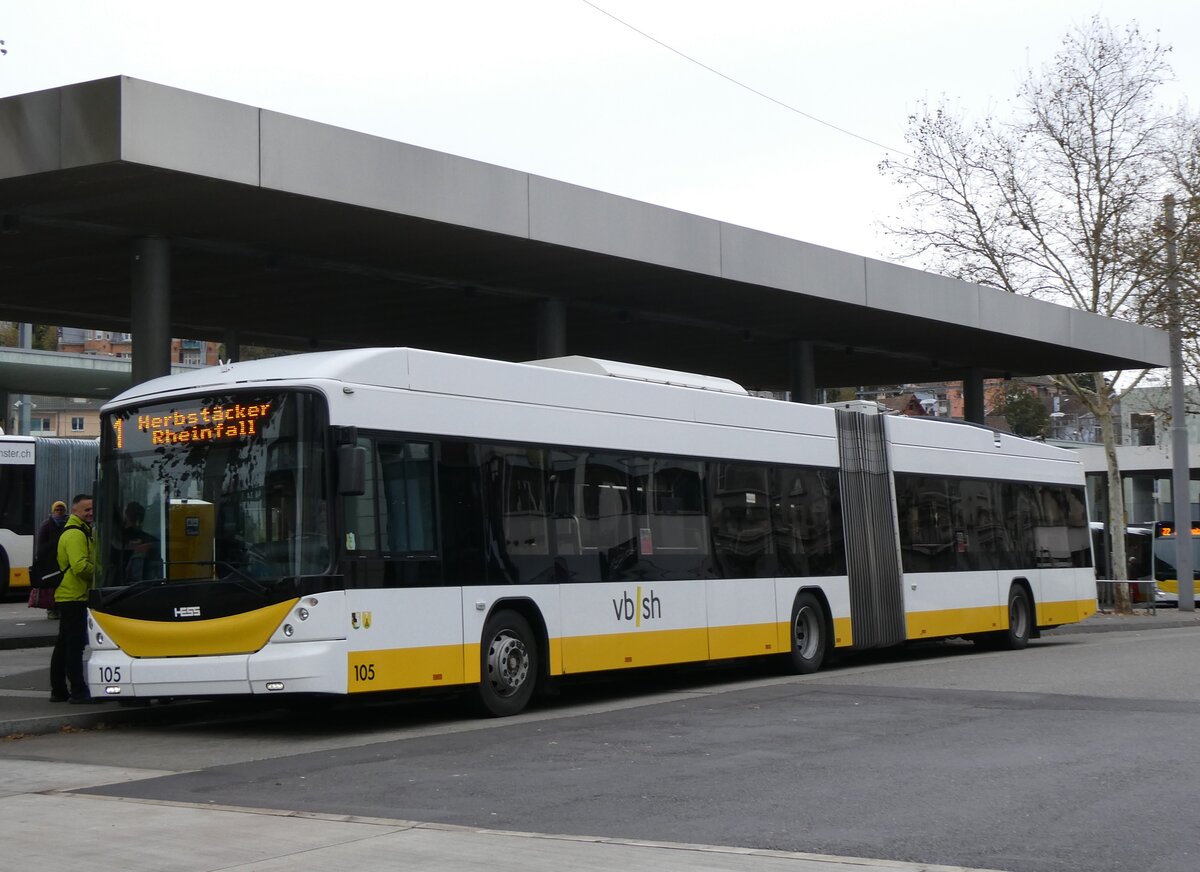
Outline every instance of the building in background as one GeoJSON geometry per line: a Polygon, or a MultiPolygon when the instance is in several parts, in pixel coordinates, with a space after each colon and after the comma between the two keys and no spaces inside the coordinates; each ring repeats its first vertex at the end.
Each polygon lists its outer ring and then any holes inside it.
{"type": "MultiPolygon", "coordinates": [[[[95,438],[99,436],[99,411],[103,400],[80,398],[67,398],[35,395],[31,398],[30,431],[28,435],[47,437],[76,438],[95,438]]],[[[6,432],[15,433],[17,428],[10,425],[6,428],[6,432]]]]}
{"type": "MultiPolygon", "coordinates": [[[[131,333],[63,327],[59,329],[57,350],[64,352],[80,353],[129,359],[133,354],[133,342],[131,333]]],[[[178,364],[208,366],[217,365],[220,348],[219,343],[190,339],[173,339],[171,346],[171,363],[178,364]]]]}
{"type": "MultiPolygon", "coordinates": [[[[102,401],[82,398],[16,395],[12,405],[0,417],[1,433],[22,434],[22,416],[28,403],[29,421],[27,435],[68,438],[96,438],[99,434],[99,411],[102,401]]],[[[44,350],[126,359],[133,357],[133,341],[130,333],[72,327],[35,327],[34,347],[44,350]]],[[[190,339],[173,339],[171,347],[171,364],[186,366],[211,366],[217,364],[220,351],[219,343],[190,339]]],[[[30,341],[29,326],[0,321],[0,345],[21,345],[30,341]],[[21,338],[19,329],[26,329],[25,339],[21,338]]]]}

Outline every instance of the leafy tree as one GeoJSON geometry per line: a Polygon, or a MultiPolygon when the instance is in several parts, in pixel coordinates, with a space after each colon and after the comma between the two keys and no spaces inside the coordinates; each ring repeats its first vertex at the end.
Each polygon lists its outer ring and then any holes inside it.
{"type": "Polygon", "coordinates": [[[992,413],[1004,416],[1014,434],[1028,438],[1044,438],[1049,429],[1050,415],[1045,403],[1022,383],[1010,383],[1005,385],[998,397],[998,403],[992,413]]]}
{"type": "Polygon", "coordinates": [[[825,402],[829,403],[838,402],[847,402],[856,399],[856,390],[852,387],[841,387],[839,388],[828,388],[825,392],[825,402]]]}
{"type": "MultiPolygon", "coordinates": [[[[884,159],[880,170],[906,189],[907,213],[888,228],[905,256],[936,272],[1026,295],[1068,303],[1088,312],[1145,323],[1161,323],[1162,272],[1147,255],[1147,241],[1160,225],[1162,197],[1176,181],[1167,172],[1171,150],[1194,125],[1180,113],[1163,111],[1155,101],[1158,88],[1173,75],[1166,58],[1171,48],[1143,36],[1134,23],[1117,30],[1097,17],[1067,34],[1051,64],[1028,72],[1018,91],[1012,117],[969,124],[941,105],[924,105],[911,117],[906,139],[912,156],[884,159]]],[[[1116,458],[1113,413],[1121,395],[1144,379],[1145,372],[1054,376],[1097,418],[1108,459],[1110,529],[1124,529],[1124,500],[1116,458]]],[[[1114,563],[1119,579],[1125,574],[1124,536],[1114,536],[1114,563]]],[[[1117,584],[1117,609],[1128,610],[1128,586],[1117,584]]]]}
{"type": "MultiPolygon", "coordinates": [[[[290,350],[272,347],[249,345],[241,345],[238,358],[242,361],[246,361],[270,358],[297,353],[293,350],[290,350]]],[[[222,359],[226,359],[226,347],[222,343],[219,355],[222,359]]]]}
{"type": "Polygon", "coordinates": [[[58,351],[58,331],[57,327],[49,325],[33,325],[32,332],[32,347],[36,349],[48,351],[58,351]]]}

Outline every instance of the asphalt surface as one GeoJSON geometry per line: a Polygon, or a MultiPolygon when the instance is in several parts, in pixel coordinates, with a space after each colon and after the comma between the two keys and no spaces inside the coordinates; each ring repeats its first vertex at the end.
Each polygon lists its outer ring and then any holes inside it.
{"type": "MultiPolygon", "coordinates": [[[[220,710],[222,703],[213,702],[127,707],[108,702],[85,706],[50,702],[48,665],[58,626],[56,621],[48,620],[42,610],[29,608],[24,602],[0,603],[0,737],[15,734],[30,735],[55,731],[65,728],[84,728],[100,724],[167,721],[194,718],[196,706],[204,706],[214,711],[220,710]]],[[[1083,622],[1049,631],[1047,636],[1105,632],[1130,632],[1185,627],[1200,627],[1200,611],[1186,612],[1159,608],[1155,614],[1141,609],[1127,616],[1101,612],[1083,622]]]]}
{"type": "MultiPolygon", "coordinates": [[[[927,870],[977,868],[842,857],[842,847],[860,843],[871,820],[839,789],[820,796],[802,784],[776,795],[761,790],[809,750],[835,773],[813,773],[812,785],[837,782],[841,771],[896,797],[885,806],[893,820],[914,815],[912,830],[919,829],[922,799],[903,787],[911,772],[889,770],[894,754],[871,755],[872,746],[906,746],[902,758],[944,766],[942,727],[973,733],[1001,711],[1029,737],[1066,729],[1082,735],[1099,724],[1119,735],[1137,735],[1149,693],[1139,691],[1139,699],[1063,703],[1033,692],[1018,697],[936,690],[901,719],[924,727],[898,732],[891,714],[872,720],[872,703],[911,694],[864,673],[858,687],[819,685],[750,688],[735,695],[654,707],[622,734],[612,714],[567,719],[554,738],[500,725],[492,741],[515,760],[538,760],[549,785],[542,795],[513,795],[522,772],[491,760],[473,765],[472,754],[482,753],[468,723],[455,735],[412,740],[392,753],[387,746],[338,747],[328,766],[309,756],[297,772],[262,760],[193,769],[185,758],[151,771],[154,759],[133,749],[102,767],[24,758],[0,759],[0,837],[24,866],[50,872],[77,868],[199,872],[229,868],[299,872],[352,867],[368,872],[406,868],[438,870],[485,864],[490,870],[635,869],[792,870],[796,872],[851,872],[856,869],[927,870]],[[598,747],[599,737],[617,740],[605,769],[619,770],[623,787],[609,798],[643,795],[647,802],[694,775],[695,759],[711,742],[712,762],[703,764],[701,781],[672,800],[688,824],[673,843],[655,841],[635,801],[620,809],[610,830],[580,823],[605,799],[601,776],[575,771],[598,747]],[[740,842],[738,816],[783,803],[794,803],[796,820],[808,833],[780,831],[762,848],[726,847],[740,842]],[[788,723],[763,725],[752,713],[757,695],[779,712],[778,698],[813,694],[825,703],[788,723]],[[729,730],[776,730],[779,735],[748,744],[732,761],[718,756],[729,748],[700,728],[729,720],[729,730]],[[724,796],[723,767],[762,772],[749,792],[724,796]],[[119,833],[121,851],[97,849],[95,833],[119,833]],[[844,735],[844,713],[853,710],[858,742],[844,735]],[[347,768],[373,775],[348,784],[336,773],[347,768]],[[470,825],[450,811],[465,806],[477,809],[470,825]],[[694,727],[686,709],[695,703],[706,708],[694,727]],[[544,823],[535,834],[520,824],[531,815],[544,823]],[[772,760],[754,748],[792,748],[772,760]],[[84,827],[65,830],[54,822],[76,817],[84,827]],[[788,850],[796,844],[814,845],[820,854],[788,850]],[[377,816],[383,807],[396,808],[397,819],[377,816]],[[472,772],[492,773],[488,781],[471,780],[472,772]],[[797,724],[806,724],[803,740],[796,744],[797,724]],[[828,835],[823,843],[811,839],[817,828],[828,835]]],[[[47,665],[56,625],[34,610],[12,603],[0,605],[0,735],[15,741],[41,733],[88,730],[99,739],[105,726],[154,721],[221,720],[220,703],[193,703],[134,708],[49,703],[47,665]]],[[[1051,634],[1136,633],[1200,625],[1196,614],[1161,609],[1157,614],[1101,615],[1051,634]]],[[[1136,784],[1139,779],[1084,748],[1071,761],[1038,761],[1037,765],[1067,765],[1084,781],[1136,784]]],[[[1071,821],[1061,813],[1022,821],[1021,826],[1096,826],[1096,820],[1120,819],[1127,792],[1096,817],[1071,821]]],[[[1032,773],[996,756],[989,768],[1013,783],[995,797],[1022,797],[1032,773]]],[[[1177,719],[1181,734],[1200,704],[1166,701],[1150,706],[1177,719]]],[[[999,843],[983,854],[1003,868],[1038,868],[999,843]]],[[[970,825],[967,809],[936,803],[947,827],[970,825]]],[[[986,660],[999,672],[985,684],[1005,690],[1001,676],[1014,670],[1010,657],[986,660]]],[[[1118,838],[1120,830],[1100,827],[1093,839],[1118,838]]],[[[890,844],[889,857],[921,853],[890,844]]],[[[1081,693],[1087,693],[1086,675],[1080,670],[1081,693]]],[[[944,777],[956,779],[952,762],[944,777]]]]}

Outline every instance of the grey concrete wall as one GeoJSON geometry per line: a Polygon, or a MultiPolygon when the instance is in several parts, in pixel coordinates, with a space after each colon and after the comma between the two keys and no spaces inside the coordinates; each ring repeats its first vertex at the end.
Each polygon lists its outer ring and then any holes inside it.
{"type": "Polygon", "coordinates": [[[901,314],[1069,348],[1087,349],[1159,366],[1169,363],[1165,333],[902,267],[756,231],[484,163],[134,79],[117,77],[0,100],[0,179],[120,160],[457,225],[866,307],[881,315],[901,314]]]}

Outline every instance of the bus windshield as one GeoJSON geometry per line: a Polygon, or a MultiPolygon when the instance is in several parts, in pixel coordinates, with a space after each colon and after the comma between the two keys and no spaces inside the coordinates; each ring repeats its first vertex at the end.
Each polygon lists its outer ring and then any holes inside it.
{"type": "Polygon", "coordinates": [[[326,493],[327,481],[322,424],[325,419],[323,405],[315,394],[298,392],[214,394],[119,410],[105,415],[97,497],[96,535],[98,587],[123,586],[144,581],[236,578],[259,581],[315,574],[327,570],[330,552],[326,493]]]}

